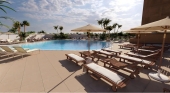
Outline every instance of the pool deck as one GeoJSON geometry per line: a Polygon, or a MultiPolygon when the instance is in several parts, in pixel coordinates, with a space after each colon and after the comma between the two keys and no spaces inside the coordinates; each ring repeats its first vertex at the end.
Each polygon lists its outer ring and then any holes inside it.
{"type": "MultiPolygon", "coordinates": [[[[110,84],[107,83],[101,80],[97,81],[90,77],[90,75],[88,74],[83,73],[83,71],[81,67],[70,61],[66,60],[66,58],[65,54],[70,53],[74,53],[80,55],[77,51],[40,51],[40,53],[37,51],[28,56],[25,56],[22,60],[22,57],[17,55],[13,58],[14,57],[1,56],[0,61],[0,92],[69,92],[73,93],[80,92],[113,92],[111,88],[110,84]]],[[[164,87],[166,88],[170,88],[170,83],[165,83],[159,82],[150,78],[149,79],[148,73],[153,71],[147,69],[143,69],[139,75],[141,77],[137,77],[134,79],[130,79],[129,82],[126,87],[122,88],[123,89],[118,89],[118,92],[162,92],[164,87]]],[[[163,61],[162,67],[165,71],[170,77],[170,51],[167,51],[164,56],[166,57],[163,61]]],[[[120,49],[119,49],[118,44],[114,44],[114,49],[120,50],[124,52],[128,52],[130,50],[120,49]]],[[[120,70],[122,72],[128,75],[130,74],[120,70]]],[[[103,66],[102,62],[98,63],[103,66]]]]}

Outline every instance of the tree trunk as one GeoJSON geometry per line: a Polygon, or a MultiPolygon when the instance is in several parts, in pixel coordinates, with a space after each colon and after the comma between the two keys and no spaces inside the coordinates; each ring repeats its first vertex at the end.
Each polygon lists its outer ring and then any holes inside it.
{"type": "Polygon", "coordinates": [[[25,32],[25,24],[24,26],[24,34],[25,32]]]}
{"type": "Polygon", "coordinates": [[[20,27],[18,27],[18,34],[20,34],[20,27]]]}

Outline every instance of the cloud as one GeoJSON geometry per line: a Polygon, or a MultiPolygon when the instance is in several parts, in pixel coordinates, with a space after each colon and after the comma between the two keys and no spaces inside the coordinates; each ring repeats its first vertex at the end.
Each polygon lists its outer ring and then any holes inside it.
{"type": "Polygon", "coordinates": [[[11,0],[5,0],[11,4],[15,3],[11,0]]]}
{"type": "MultiPolygon", "coordinates": [[[[116,22],[122,25],[122,30],[125,30],[135,26],[140,25],[142,9],[136,6],[142,6],[142,0],[127,0],[129,1],[121,0],[73,0],[24,0],[24,2],[21,2],[21,6],[18,7],[19,11],[21,12],[28,18],[34,19],[39,21],[40,22],[44,21],[42,22],[49,21],[46,23],[42,23],[41,22],[41,28],[47,29],[44,27],[50,28],[52,24],[60,24],[64,26],[67,31],[77,26],[79,26],[87,24],[96,24],[97,26],[97,20],[101,19],[102,18],[108,18],[112,20],[111,24],[115,23],[116,22]],[[131,11],[133,9],[137,9],[135,8],[139,8],[137,12],[131,11]],[[42,26],[42,25],[46,25],[44,26],[42,26]]],[[[53,31],[55,29],[51,28],[52,32],[53,31]]]]}
{"type": "Polygon", "coordinates": [[[115,10],[115,12],[123,12],[127,11],[131,9],[135,6],[139,4],[142,4],[142,0],[126,0],[128,1],[122,0],[114,0],[109,3],[109,4],[111,7],[112,5],[115,10]]]}

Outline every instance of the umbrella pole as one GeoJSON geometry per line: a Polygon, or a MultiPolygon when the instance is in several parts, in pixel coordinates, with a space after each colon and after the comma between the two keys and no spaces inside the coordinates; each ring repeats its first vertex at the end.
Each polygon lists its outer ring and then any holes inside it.
{"type": "Polygon", "coordinates": [[[164,33],[162,47],[160,59],[160,62],[158,66],[158,72],[156,73],[149,73],[149,76],[154,79],[162,82],[166,82],[165,83],[170,81],[170,78],[167,76],[163,74],[162,75],[160,71],[161,67],[162,59],[164,48],[165,41],[166,37],[166,31],[165,29],[164,33]]]}
{"type": "Polygon", "coordinates": [[[90,33],[89,31],[88,40],[88,50],[90,53],[90,33]]]}
{"type": "Polygon", "coordinates": [[[139,42],[140,31],[138,32],[138,36],[137,47],[137,52],[138,54],[139,42]]]}
{"type": "Polygon", "coordinates": [[[163,40],[162,47],[161,51],[160,60],[158,67],[158,75],[160,75],[160,71],[162,62],[162,58],[164,50],[165,41],[166,37],[166,34],[167,30],[164,31],[163,40]]]}

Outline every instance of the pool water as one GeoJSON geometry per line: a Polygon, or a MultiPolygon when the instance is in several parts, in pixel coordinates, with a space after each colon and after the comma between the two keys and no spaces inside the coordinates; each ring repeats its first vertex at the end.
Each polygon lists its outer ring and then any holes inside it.
{"type": "Polygon", "coordinates": [[[20,46],[24,47],[22,48],[27,48],[32,49],[37,48],[43,50],[88,50],[89,47],[87,46],[90,46],[90,50],[94,50],[99,49],[106,47],[107,43],[108,42],[100,41],[89,41],[89,44],[87,40],[52,40],[50,41],[37,42],[31,43],[21,44],[20,46]]]}

